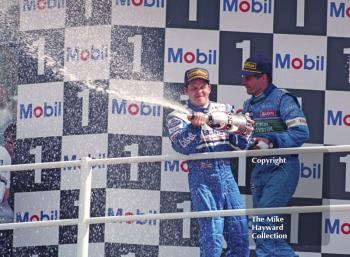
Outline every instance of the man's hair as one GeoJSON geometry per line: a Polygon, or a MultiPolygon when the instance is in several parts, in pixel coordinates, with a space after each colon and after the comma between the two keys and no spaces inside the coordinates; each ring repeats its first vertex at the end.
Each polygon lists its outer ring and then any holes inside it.
{"type": "Polygon", "coordinates": [[[272,83],[273,77],[272,79],[272,74],[270,73],[266,73],[268,80],[269,83],[272,83]]]}

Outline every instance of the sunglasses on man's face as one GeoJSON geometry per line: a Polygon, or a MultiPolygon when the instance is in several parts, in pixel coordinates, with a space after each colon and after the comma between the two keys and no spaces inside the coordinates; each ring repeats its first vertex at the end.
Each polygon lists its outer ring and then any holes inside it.
{"type": "Polygon", "coordinates": [[[254,78],[258,79],[262,77],[263,74],[256,74],[252,75],[245,75],[247,76],[242,75],[242,79],[246,80],[250,80],[250,79],[254,78]]]}

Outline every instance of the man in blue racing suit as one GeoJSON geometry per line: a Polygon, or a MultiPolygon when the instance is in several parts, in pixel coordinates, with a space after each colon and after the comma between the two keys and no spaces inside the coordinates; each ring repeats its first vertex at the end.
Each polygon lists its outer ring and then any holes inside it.
{"type": "MultiPolygon", "coordinates": [[[[267,58],[261,55],[257,55],[249,58],[245,61],[242,73],[242,82],[251,98],[244,102],[243,113],[249,113],[254,122],[254,130],[253,135],[255,142],[251,149],[283,148],[290,147],[299,147],[309,138],[309,129],[304,115],[296,98],[287,91],[278,88],[272,84],[272,64],[267,58]]],[[[253,208],[282,207],[287,205],[294,193],[299,179],[300,171],[299,160],[297,155],[289,155],[287,156],[280,156],[257,158],[253,158],[252,162],[256,163],[251,176],[251,188],[253,196],[253,208]]],[[[276,226],[281,226],[283,223],[281,219],[273,220],[272,216],[261,216],[257,223],[257,217],[253,217],[252,230],[252,236],[255,240],[256,244],[256,253],[258,257],[265,257],[297,256],[291,247],[281,236],[286,237],[285,232],[275,230],[276,226]],[[270,232],[263,231],[263,228],[270,228],[270,232]],[[285,233],[279,236],[277,232],[285,233]]]]}
{"type": "MultiPolygon", "coordinates": [[[[169,137],[172,143],[173,148],[178,152],[186,155],[196,153],[228,151],[236,149],[247,149],[249,136],[240,136],[230,133],[213,129],[206,124],[207,114],[213,111],[234,112],[233,107],[228,105],[210,102],[209,97],[211,90],[208,71],[201,68],[193,68],[185,72],[185,83],[184,90],[189,98],[186,107],[189,113],[174,111],[168,115],[166,124],[169,132],[169,137]],[[194,113],[194,118],[189,119],[187,114],[194,113]]],[[[192,206],[195,211],[202,211],[232,209],[239,209],[244,207],[240,197],[240,193],[232,173],[230,159],[208,159],[204,160],[198,160],[188,161],[189,173],[189,186],[191,194],[192,206]]],[[[200,218],[199,223],[200,257],[220,257],[222,252],[222,246],[223,234],[227,243],[226,257],[244,257],[249,256],[249,247],[247,221],[246,216],[235,216],[229,217],[200,218]]]]}

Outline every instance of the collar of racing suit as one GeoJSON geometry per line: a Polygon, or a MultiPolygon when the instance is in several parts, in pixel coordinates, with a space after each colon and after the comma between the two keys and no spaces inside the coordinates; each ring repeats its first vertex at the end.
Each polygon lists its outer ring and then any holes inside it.
{"type": "Polygon", "coordinates": [[[252,96],[251,104],[254,104],[263,100],[275,89],[277,88],[276,86],[270,83],[263,93],[261,95],[257,96],[252,96]]]}
{"type": "Polygon", "coordinates": [[[207,114],[208,113],[210,108],[211,103],[210,101],[206,107],[197,107],[193,105],[190,101],[187,101],[187,104],[190,109],[195,112],[202,112],[207,114]]]}

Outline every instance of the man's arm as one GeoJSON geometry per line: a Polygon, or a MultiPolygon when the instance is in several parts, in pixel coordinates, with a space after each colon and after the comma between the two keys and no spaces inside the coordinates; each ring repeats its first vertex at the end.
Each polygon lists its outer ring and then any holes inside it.
{"type": "Polygon", "coordinates": [[[201,136],[201,127],[200,124],[202,123],[199,117],[191,123],[188,119],[186,115],[171,115],[171,114],[167,117],[166,124],[169,133],[169,137],[171,141],[173,147],[176,152],[187,155],[197,152],[196,146],[200,144],[201,136]]]}

